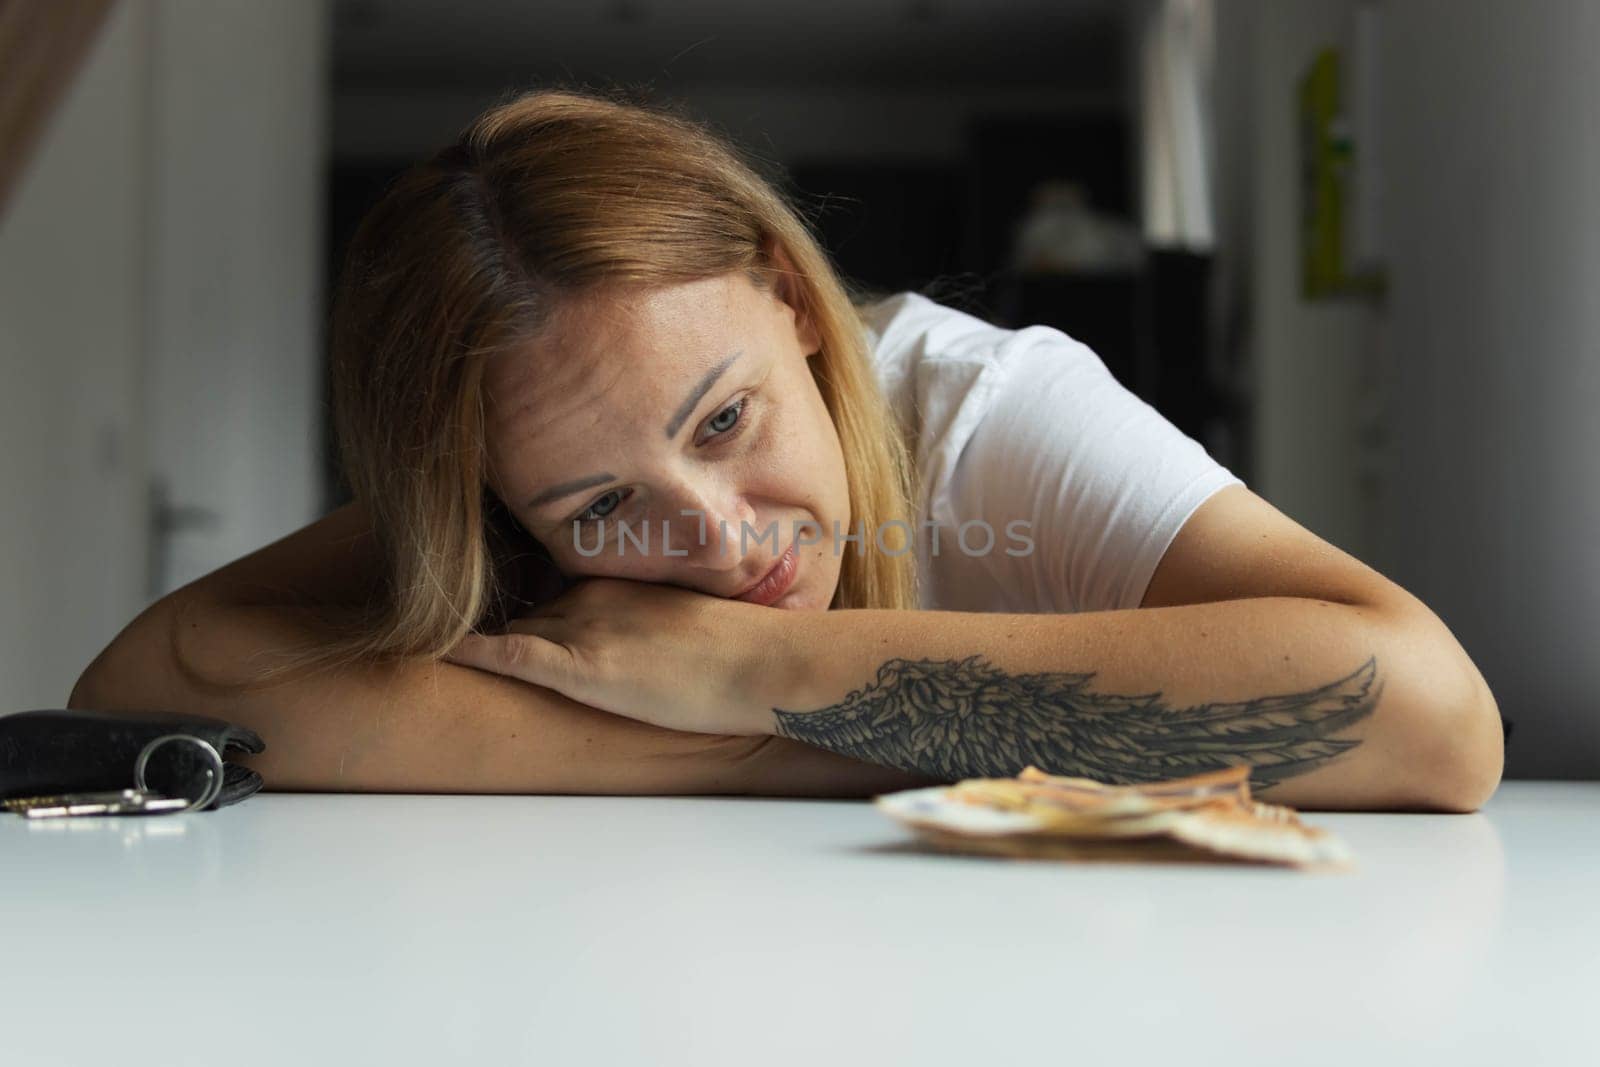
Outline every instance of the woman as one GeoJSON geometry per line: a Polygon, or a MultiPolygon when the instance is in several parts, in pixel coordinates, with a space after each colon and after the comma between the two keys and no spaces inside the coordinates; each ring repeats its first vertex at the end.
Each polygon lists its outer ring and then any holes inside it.
{"type": "MultiPolygon", "coordinates": [[[[465,674],[565,699],[590,717],[555,738],[545,717],[522,720],[570,762],[561,789],[652,791],[613,758],[585,780],[590,749],[573,741],[609,714],[662,731],[834,754],[807,779],[746,779],[748,791],[845,792],[1019,770],[1025,764],[1117,782],[1147,781],[1242,763],[1271,798],[1302,806],[1474,810],[1499,782],[1502,742],[1496,705],[1477,670],[1440,620],[1401,588],[1289,521],[1111,379],[1094,355],[1052,329],[1003,331],[914,295],[855,304],[785,200],[718,138],[676,114],[570,92],[533,92],[488,111],[456,143],[402,176],[360,228],[342,276],[334,317],[335,413],[345,468],[377,566],[366,582],[350,584],[342,624],[323,611],[290,660],[258,673],[255,683],[427,662],[432,686],[465,674]],[[863,765],[903,776],[861,777],[863,765]]],[[[166,622],[185,677],[197,685],[223,655],[195,651],[217,624],[166,622]]],[[[334,722],[331,701],[306,698],[256,724],[271,745],[275,726],[334,722]]],[[[266,565],[233,571],[231,588],[273,586],[282,575],[266,565]]],[[[472,789],[475,765],[467,759],[445,788],[472,789]]],[[[368,728],[361,760],[386,744],[382,723],[368,728]]]]}

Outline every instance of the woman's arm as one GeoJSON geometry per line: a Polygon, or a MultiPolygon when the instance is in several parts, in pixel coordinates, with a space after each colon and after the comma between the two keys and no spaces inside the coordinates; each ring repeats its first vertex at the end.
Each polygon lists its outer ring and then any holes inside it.
{"type": "Polygon", "coordinates": [[[261,773],[269,790],[312,791],[487,793],[745,794],[859,797],[925,783],[919,776],[854,760],[787,739],[686,733],[611,715],[526,683],[444,663],[422,661],[389,667],[352,668],[244,693],[215,689],[194,678],[241,677],[251,657],[264,649],[302,639],[318,624],[298,608],[224,602],[190,586],[147,608],[84,672],[68,701],[69,707],[108,710],[166,709],[218,716],[256,731],[268,745],[264,753],[238,758],[261,773]]]}
{"type": "Polygon", "coordinates": [[[1491,701],[1427,619],[1374,607],[1295,598],[1261,598],[1163,608],[1065,615],[1003,615],[939,612],[836,611],[793,620],[788,701],[768,712],[770,731],[852,757],[942,777],[1010,775],[1029,762],[1055,773],[1123,783],[1168,778],[1239,763],[1251,765],[1253,783],[1271,799],[1306,808],[1475,810],[1498,782],[1500,727],[1491,701]]]}
{"type": "Polygon", "coordinates": [[[943,779],[1014,774],[1025,765],[1112,782],[1149,781],[1244,763],[1270,799],[1317,808],[1473,810],[1495,789],[1502,766],[1502,735],[1495,701],[1469,658],[1438,617],[1403,589],[1309,533],[1241,486],[1219,491],[1191,516],[1156,570],[1144,608],[1067,614],[993,614],[935,611],[781,611],[646,583],[604,579],[583,581],[547,607],[514,621],[508,633],[470,638],[451,652],[452,660],[558,689],[573,699],[661,726],[714,733],[773,733],[859,759],[943,779]]]}
{"type": "Polygon", "coordinates": [[[1310,533],[1242,486],[1220,490],[1192,515],[1163,557],[1139,609],[1066,615],[842,612],[794,621],[792,700],[771,714],[771,730],[859,758],[933,773],[1010,774],[1020,758],[1059,773],[1127,781],[1244,762],[1269,798],[1302,807],[1473,810],[1489,797],[1501,777],[1503,735],[1496,702],[1478,670],[1442,621],[1406,590],[1310,533]]]}

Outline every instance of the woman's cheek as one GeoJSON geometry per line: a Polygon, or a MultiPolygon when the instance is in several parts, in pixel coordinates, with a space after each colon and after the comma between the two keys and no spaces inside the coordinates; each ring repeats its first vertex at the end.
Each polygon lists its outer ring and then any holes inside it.
{"type": "Polygon", "coordinates": [[[757,457],[757,473],[769,489],[781,488],[785,490],[780,499],[793,500],[795,488],[802,488],[817,476],[816,465],[825,454],[815,429],[802,417],[797,418],[794,406],[790,405],[777,410],[760,429],[754,453],[757,457]]]}

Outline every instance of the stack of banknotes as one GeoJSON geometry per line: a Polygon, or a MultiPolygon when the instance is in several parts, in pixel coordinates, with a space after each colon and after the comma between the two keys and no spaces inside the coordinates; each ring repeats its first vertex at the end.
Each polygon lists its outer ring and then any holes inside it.
{"type": "Polygon", "coordinates": [[[1189,861],[1228,860],[1317,868],[1346,867],[1352,859],[1344,844],[1328,832],[1305,825],[1292,809],[1254,800],[1250,793],[1248,767],[1235,767],[1190,777],[1137,785],[1113,786],[1086,779],[1050,775],[1030,765],[1013,778],[970,778],[951,785],[902,791],[876,797],[875,804],[936,848],[1028,858],[1189,861]]]}

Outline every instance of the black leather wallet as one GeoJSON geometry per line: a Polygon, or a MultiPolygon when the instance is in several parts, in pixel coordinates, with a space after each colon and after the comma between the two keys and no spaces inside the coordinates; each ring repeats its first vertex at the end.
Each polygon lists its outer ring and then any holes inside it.
{"type": "MultiPolygon", "coordinates": [[[[0,714],[0,799],[43,795],[118,790],[134,786],[135,765],[152,741],[168,735],[182,735],[206,741],[223,760],[223,779],[220,791],[205,811],[239,802],[263,788],[260,773],[225,759],[230,750],[261,753],[266,745],[254,731],[219,719],[184,713],[161,711],[102,711],[79,709],[45,709],[0,714]]],[[[143,773],[150,788],[171,797],[203,798],[215,771],[204,748],[190,744],[165,744],[148,753],[143,773]]]]}

